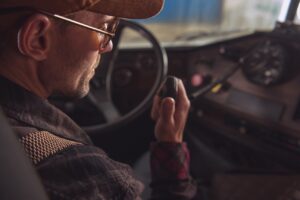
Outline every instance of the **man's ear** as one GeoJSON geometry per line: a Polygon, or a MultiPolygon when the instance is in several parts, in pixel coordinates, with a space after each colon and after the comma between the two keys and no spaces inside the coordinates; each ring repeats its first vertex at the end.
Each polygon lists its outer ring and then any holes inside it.
{"type": "Polygon", "coordinates": [[[50,44],[50,34],[49,30],[51,25],[51,22],[47,16],[40,14],[36,14],[29,17],[19,30],[17,38],[18,40],[18,48],[21,54],[32,58],[38,61],[45,60],[43,59],[47,58],[47,54],[49,50],[50,44]]]}

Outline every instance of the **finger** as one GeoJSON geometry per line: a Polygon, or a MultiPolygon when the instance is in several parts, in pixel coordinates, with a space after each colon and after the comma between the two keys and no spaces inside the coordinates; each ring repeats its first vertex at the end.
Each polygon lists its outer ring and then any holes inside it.
{"type": "Polygon", "coordinates": [[[186,92],[185,87],[181,79],[178,79],[178,95],[186,100],[188,100],[188,97],[186,92]]]}
{"type": "Polygon", "coordinates": [[[179,79],[178,82],[178,95],[176,101],[176,109],[180,110],[178,111],[189,109],[190,105],[190,101],[189,100],[183,83],[182,80],[179,79]]]}
{"type": "Polygon", "coordinates": [[[169,98],[164,98],[161,104],[160,116],[162,117],[163,122],[168,123],[172,123],[174,118],[175,108],[175,102],[173,98],[167,97],[169,98]]]}
{"type": "Polygon", "coordinates": [[[151,117],[153,120],[157,120],[159,113],[159,109],[161,102],[161,100],[159,96],[157,95],[156,95],[153,100],[153,102],[151,110],[151,117]]]}
{"type": "Polygon", "coordinates": [[[185,126],[186,121],[188,116],[190,106],[190,102],[188,98],[182,81],[180,80],[178,84],[178,95],[176,101],[176,110],[174,116],[174,120],[175,118],[177,128],[178,128],[181,130],[183,130],[185,126]]]}

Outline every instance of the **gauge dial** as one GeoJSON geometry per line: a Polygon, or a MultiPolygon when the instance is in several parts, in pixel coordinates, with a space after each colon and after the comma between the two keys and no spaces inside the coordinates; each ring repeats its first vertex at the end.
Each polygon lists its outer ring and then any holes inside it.
{"type": "Polygon", "coordinates": [[[274,43],[269,41],[255,47],[245,58],[241,60],[243,67],[243,71],[248,80],[256,84],[266,86],[277,84],[283,81],[288,69],[288,55],[286,51],[285,47],[280,44],[274,43]]]}

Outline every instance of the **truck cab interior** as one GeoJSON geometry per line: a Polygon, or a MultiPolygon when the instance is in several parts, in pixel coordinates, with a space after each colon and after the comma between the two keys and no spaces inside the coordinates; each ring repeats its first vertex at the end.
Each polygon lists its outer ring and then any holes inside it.
{"type": "Polygon", "coordinates": [[[300,199],[300,77],[300,13],[298,8],[299,0],[266,0],[254,1],[190,0],[188,4],[185,0],[165,1],[165,8],[160,14],[149,20],[122,21],[114,41],[115,49],[109,54],[105,55],[91,83],[91,90],[87,97],[76,101],[57,96],[51,97],[51,101],[79,124],[90,136],[95,144],[106,151],[112,158],[129,164],[135,168],[142,179],[147,179],[147,153],[153,137],[154,123],[149,116],[152,99],[167,76],[175,76],[182,79],[186,87],[191,103],[191,108],[185,132],[185,139],[191,152],[191,175],[196,179],[199,186],[199,195],[194,199],[300,199]]]}

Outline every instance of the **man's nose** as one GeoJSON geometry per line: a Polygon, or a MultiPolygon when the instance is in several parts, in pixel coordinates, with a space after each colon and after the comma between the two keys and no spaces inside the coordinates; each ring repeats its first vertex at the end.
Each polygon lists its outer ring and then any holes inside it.
{"type": "Polygon", "coordinates": [[[113,47],[113,42],[110,40],[108,44],[103,48],[99,47],[99,53],[101,54],[106,53],[112,51],[113,47]]]}

